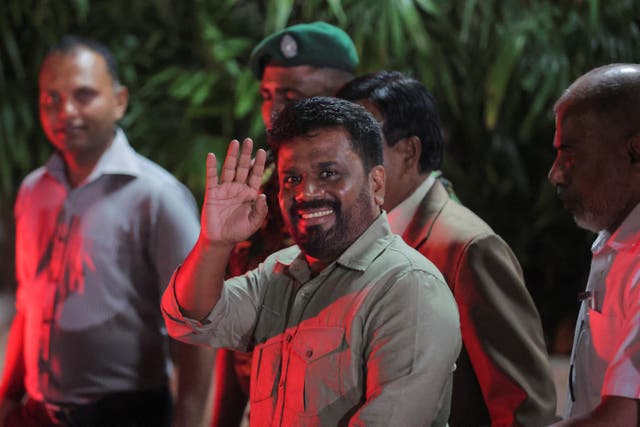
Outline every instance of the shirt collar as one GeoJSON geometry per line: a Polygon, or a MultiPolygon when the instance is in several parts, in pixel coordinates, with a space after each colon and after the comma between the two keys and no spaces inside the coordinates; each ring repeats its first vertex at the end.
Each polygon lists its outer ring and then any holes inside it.
{"type": "Polygon", "coordinates": [[[601,251],[606,247],[608,247],[615,251],[625,249],[629,249],[640,244],[640,203],[634,207],[634,208],[627,216],[618,228],[612,233],[606,230],[600,231],[592,246],[591,250],[594,254],[601,251]]]}
{"type": "MultiPolygon", "coordinates": [[[[117,128],[114,140],[101,156],[93,170],[81,185],[84,185],[97,179],[103,175],[127,175],[135,177],[140,176],[140,167],[137,160],[137,155],[130,145],[122,129],[117,128]]],[[[64,161],[60,153],[56,152],[49,158],[46,164],[47,172],[61,182],[68,183],[65,171],[64,161]]]]}
{"type": "MultiPolygon", "coordinates": [[[[379,254],[383,250],[389,245],[393,236],[388,221],[386,212],[382,212],[357,240],[342,253],[336,261],[325,268],[323,272],[331,268],[335,265],[340,265],[347,268],[360,271],[365,271],[371,263],[379,254]]],[[[301,282],[306,282],[310,276],[310,270],[305,258],[297,246],[283,250],[277,255],[277,262],[284,271],[288,271],[295,279],[301,282]]]]}
{"type": "Polygon", "coordinates": [[[432,174],[429,174],[410,196],[404,200],[389,212],[388,219],[392,232],[396,234],[403,235],[416,212],[420,203],[424,198],[435,182],[435,179],[432,174]]]}

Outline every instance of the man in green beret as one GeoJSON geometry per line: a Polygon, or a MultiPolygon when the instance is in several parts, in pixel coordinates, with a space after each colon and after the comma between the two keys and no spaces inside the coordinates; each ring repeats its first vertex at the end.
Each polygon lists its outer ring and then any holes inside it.
{"type": "MultiPolygon", "coordinates": [[[[344,84],[352,79],[358,63],[358,55],[351,39],[343,30],[324,22],[314,22],[290,26],[268,36],[255,47],[250,56],[250,67],[256,77],[261,80],[260,91],[262,98],[262,117],[267,129],[271,128],[272,118],[290,102],[316,96],[333,96],[344,84]]],[[[265,173],[262,191],[267,195],[268,216],[261,229],[248,240],[237,245],[232,254],[228,269],[229,276],[238,276],[258,266],[268,255],[293,244],[281,216],[277,198],[278,188],[273,159],[270,160],[265,173]]],[[[212,427],[230,426],[237,427],[241,422],[248,398],[251,366],[251,355],[220,349],[217,356],[215,375],[212,427]]]]}

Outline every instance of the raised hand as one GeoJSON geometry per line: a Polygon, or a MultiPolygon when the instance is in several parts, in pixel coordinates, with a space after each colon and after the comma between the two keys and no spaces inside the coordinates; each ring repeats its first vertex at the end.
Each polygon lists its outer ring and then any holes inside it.
{"type": "Polygon", "coordinates": [[[201,219],[201,234],[208,242],[213,244],[230,245],[245,240],[258,230],[267,215],[267,207],[265,195],[259,193],[266,157],[265,151],[261,149],[257,151],[255,159],[251,159],[253,141],[249,137],[243,141],[242,146],[236,139],[230,142],[219,179],[217,171],[217,159],[213,153],[208,153],[206,165],[207,175],[206,190],[201,219]]]}

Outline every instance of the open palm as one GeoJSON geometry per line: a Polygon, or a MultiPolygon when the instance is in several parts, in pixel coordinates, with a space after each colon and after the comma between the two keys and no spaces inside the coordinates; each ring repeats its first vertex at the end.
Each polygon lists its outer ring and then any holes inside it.
{"type": "Polygon", "coordinates": [[[230,142],[227,154],[219,178],[217,171],[217,161],[215,155],[210,152],[207,158],[207,184],[201,219],[202,231],[203,236],[211,242],[219,244],[233,244],[245,240],[258,230],[267,215],[267,208],[265,196],[259,193],[266,156],[265,151],[261,149],[257,151],[255,159],[251,159],[253,144],[252,140],[248,138],[243,141],[242,146],[236,139],[230,142]]]}

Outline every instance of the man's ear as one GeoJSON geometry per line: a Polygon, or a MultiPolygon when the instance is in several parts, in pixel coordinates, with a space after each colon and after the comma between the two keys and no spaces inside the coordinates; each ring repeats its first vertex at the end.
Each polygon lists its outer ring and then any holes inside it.
{"type": "Polygon", "coordinates": [[[129,94],[126,86],[120,85],[118,84],[114,89],[114,95],[116,99],[116,107],[114,113],[116,123],[123,117],[128,105],[129,94]]]}
{"type": "Polygon", "coordinates": [[[419,162],[422,148],[420,140],[416,135],[400,139],[393,148],[402,154],[402,160],[405,170],[413,170],[415,169],[420,170],[419,166],[419,162]]]}
{"type": "Polygon", "coordinates": [[[373,194],[375,203],[380,207],[384,204],[385,188],[385,179],[386,173],[384,168],[381,164],[373,167],[369,174],[370,178],[370,182],[372,194],[373,194]]]}

